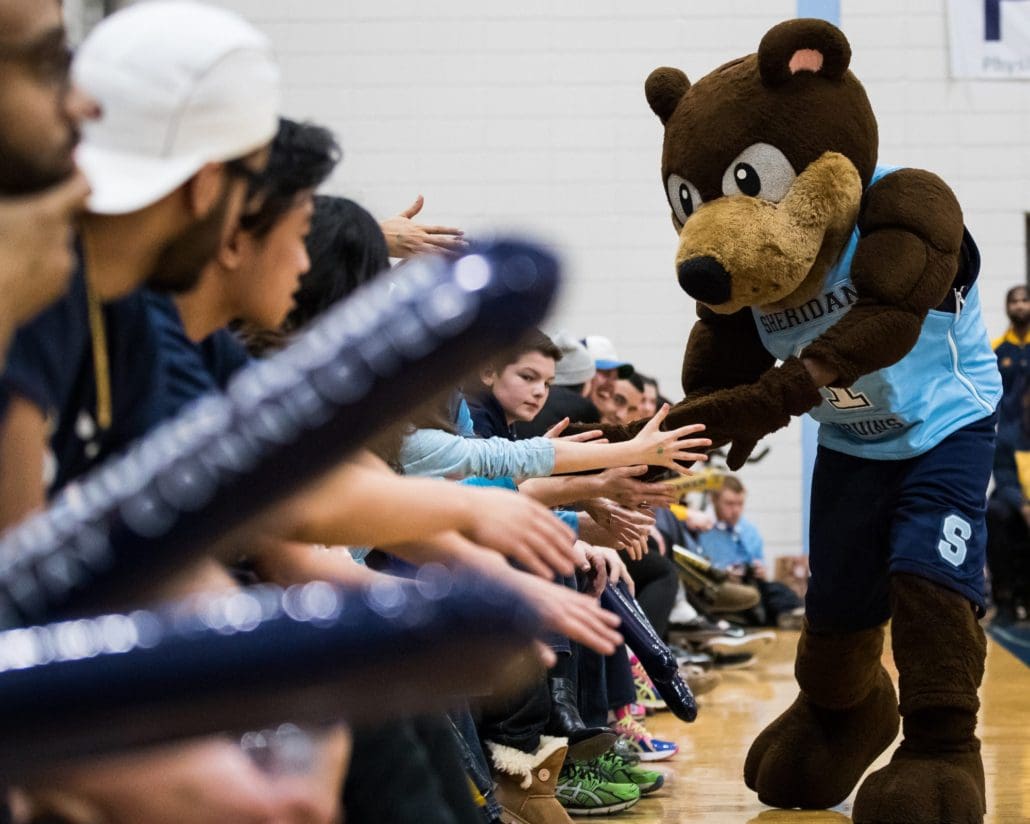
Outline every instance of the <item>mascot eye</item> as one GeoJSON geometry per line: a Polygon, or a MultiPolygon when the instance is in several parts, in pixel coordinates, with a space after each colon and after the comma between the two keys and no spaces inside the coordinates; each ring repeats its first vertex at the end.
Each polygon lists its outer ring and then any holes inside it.
{"type": "Polygon", "coordinates": [[[678,222],[682,225],[701,204],[702,200],[699,191],[693,184],[676,174],[671,174],[667,183],[667,192],[669,201],[678,222]]]}
{"type": "Polygon", "coordinates": [[[722,189],[725,196],[740,194],[773,202],[778,202],[784,198],[796,178],[793,167],[781,151],[770,144],[756,143],[744,150],[728,167],[723,177],[722,189]]]}

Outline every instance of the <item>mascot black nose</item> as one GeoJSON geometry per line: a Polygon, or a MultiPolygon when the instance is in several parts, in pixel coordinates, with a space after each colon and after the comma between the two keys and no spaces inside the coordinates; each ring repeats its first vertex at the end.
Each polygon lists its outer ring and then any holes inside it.
{"type": "Polygon", "coordinates": [[[731,296],[731,277],[722,265],[715,259],[709,256],[702,256],[685,260],[678,268],[678,279],[682,289],[693,298],[707,304],[717,305],[727,302],[731,296]]]}

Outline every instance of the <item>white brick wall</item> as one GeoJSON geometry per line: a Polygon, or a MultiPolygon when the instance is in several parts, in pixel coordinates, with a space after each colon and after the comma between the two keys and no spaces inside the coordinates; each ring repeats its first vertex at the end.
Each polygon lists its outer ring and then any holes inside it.
{"type": "MultiPolygon", "coordinates": [[[[753,51],[769,26],[796,13],[794,0],[560,0],[447,0],[433,4],[401,0],[218,0],[248,16],[274,38],[287,80],[286,114],[327,124],[339,133],[346,157],[328,188],[354,197],[382,217],[407,205],[419,191],[427,195],[426,220],[463,226],[472,233],[488,227],[521,228],[556,242],[567,260],[569,282],[553,325],[611,335],[622,352],[674,393],[693,306],[677,287],[671,262],[675,241],[658,175],[662,128],[643,100],[643,79],[657,65],[678,65],[695,79],[731,57],[753,51]]],[[[944,0],[842,0],[842,24],[854,47],[853,69],[864,80],[880,121],[882,160],[936,170],[956,189],[984,256],[983,284],[989,330],[997,335],[1003,327],[1002,295],[1006,287],[1026,276],[1023,214],[1030,211],[1030,83],[955,82],[948,79],[944,0]]],[[[796,551],[801,543],[799,425],[769,439],[771,455],[744,477],[752,491],[751,513],[766,534],[771,556],[796,551]]]]}

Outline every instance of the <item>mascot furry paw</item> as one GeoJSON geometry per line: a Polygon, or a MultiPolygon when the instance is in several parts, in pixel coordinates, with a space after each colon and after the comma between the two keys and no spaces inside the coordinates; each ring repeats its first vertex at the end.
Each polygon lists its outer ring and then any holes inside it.
{"type": "Polygon", "coordinates": [[[769,30],[756,53],[725,65],[693,84],[677,69],[659,68],[646,80],[647,101],[665,126],[662,177],[679,237],[676,268],[681,287],[698,301],[698,317],[687,344],[682,375],[686,399],[673,410],[668,426],[704,422],[715,444],[731,444],[729,465],[739,467],[760,438],[807,411],[821,423],[811,502],[810,561],[813,572],[796,666],[801,695],[755,742],[746,759],[745,780],[764,802],[780,807],[823,808],[841,803],[904,723],[904,737],[888,766],[870,775],[859,789],[854,809],[855,822],[978,822],[985,812],[984,776],[975,728],[986,643],[976,616],[983,609],[984,511],[1000,382],[980,314],[977,284],[979,257],[950,188],[930,172],[877,165],[877,124],[862,86],[849,70],[850,46],[841,31],[820,20],[793,20],[769,30]],[[900,680],[900,701],[880,661],[887,618],[900,680]]]}

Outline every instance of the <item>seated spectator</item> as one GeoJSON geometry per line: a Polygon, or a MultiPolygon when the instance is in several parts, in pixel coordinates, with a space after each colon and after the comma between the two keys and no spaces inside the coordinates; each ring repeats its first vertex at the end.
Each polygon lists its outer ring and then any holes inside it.
{"type": "Polygon", "coordinates": [[[699,534],[699,544],[704,554],[715,565],[728,571],[734,579],[757,587],[762,601],[747,616],[752,624],[799,628],[803,615],[803,606],[796,594],[780,582],[770,581],[764,557],[764,541],[754,524],[743,516],[747,490],[736,476],[728,475],[723,481],[720,489],[712,493],[715,521],[713,528],[699,534]]]}
{"type": "Polygon", "coordinates": [[[1030,299],[1027,286],[1019,285],[1009,289],[1006,295],[1005,308],[1010,325],[1005,334],[992,342],[1003,384],[1003,396],[998,408],[998,430],[993,469],[994,487],[990,496],[986,515],[987,531],[987,564],[990,575],[991,596],[996,608],[994,621],[1001,625],[1027,620],[1030,596],[1030,503],[1027,496],[1030,486],[1019,469],[1030,447],[1030,432],[1025,421],[1030,393],[1030,299]]]}
{"type": "MultiPolygon", "coordinates": [[[[102,22],[82,44],[73,70],[77,85],[99,102],[99,117],[86,126],[77,158],[90,182],[89,210],[79,225],[76,267],[69,294],[21,329],[13,343],[2,385],[8,398],[0,440],[3,523],[7,526],[43,504],[45,497],[148,430],[150,406],[161,390],[154,369],[156,350],[138,287],[147,281],[168,289],[188,288],[242,210],[247,178],[260,170],[276,123],[279,77],[267,39],[235,15],[196,4],[158,3],[135,6],[102,22]]],[[[306,778],[289,786],[259,771],[232,740],[216,738],[56,770],[28,791],[42,821],[55,805],[58,812],[77,811],[71,819],[154,822],[239,820],[247,816],[284,821],[328,821],[334,818],[346,742],[334,735],[314,758],[327,767],[328,783],[316,788],[306,778]]],[[[32,55],[38,62],[16,70],[39,72],[40,81],[63,91],[67,57],[56,21],[59,4],[48,0],[30,5],[42,8],[50,29],[32,55]]],[[[53,141],[31,146],[38,161],[52,161],[53,141]]]]}
{"type": "Polygon", "coordinates": [[[4,312],[0,314],[0,364],[14,331],[64,293],[72,267],[71,220],[84,204],[89,186],[75,168],[73,157],[81,122],[96,114],[95,103],[68,81],[69,52],[57,0],[34,2],[5,2],[0,5],[0,63],[3,81],[0,85],[0,290],[3,294],[4,312]]]}
{"type": "Polygon", "coordinates": [[[585,346],[566,332],[560,332],[550,337],[562,356],[556,365],[554,381],[543,407],[537,416],[531,421],[516,421],[516,432],[520,438],[542,435],[565,418],[574,423],[596,423],[600,421],[600,414],[589,397],[596,369],[592,359],[585,346]]]}
{"type": "Polygon", "coordinates": [[[992,341],[992,347],[997,358],[1003,385],[1003,399],[999,405],[999,416],[1002,422],[1022,418],[1022,399],[1025,392],[1030,386],[1030,290],[1024,285],[1016,285],[1006,292],[1005,309],[1009,324],[1005,334],[992,341]]]}
{"type": "Polygon", "coordinates": [[[645,417],[644,412],[644,383],[638,374],[632,373],[626,378],[616,380],[612,395],[612,409],[603,422],[613,424],[625,424],[645,417]]]}
{"type": "Polygon", "coordinates": [[[7,526],[43,503],[45,497],[148,430],[159,387],[154,368],[157,344],[139,288],[144,282],[171,291],[189,289],[243,209],[247,177],[262,169],[277,121],[278,73],[266,39],[242,20],[219,10],[165,4],[130,8],[97,27],[79,50],[73,72],[79,85],[99,102],[103,115],[87,124],[77,158],[90,181],[89,211],[79,223],[77,268],[67,295],[20,330],[12,346],[2,385],[9,399],[0,440],[4,465],[20,465],[20,473],[0,475],[0,523],[7,526]],[[175,45],[175,36],[188,40],[193,26],[184,22],[195,9],[211,18],[212,38],[188,53],[196,77],[183,84],[183,44],[175,45]],[[162,36],[154,33],[150,17],[170,27],[162,36]],[[205,119],[188,101],[205,97],[205,119]],[[131,47],[120,48],[126,36],[139,38],[131,47]],[[178,88],[178,97],[166,93],[168,87],[178,88]]]}
{"type": "Polygon", "coordinates": [[[631,364],[619,358],[612,343],[608,338],[596,335],[585,338],[583,342],[595,364],[596,372],[591,382],[588,397],[598,410],[603,421],[614,418],[614,404],[613,397],[616,380],[628,378],[634,371],[631,364]]]}
{"type": "MultiPolygon", "coordinates": [[[[674,743],[657,740],[629,714],[629,705],[635,700],[634,675],[641,676],[642,667],[633,672],[624,647],[603,661],[574,646],[560,650],[557,664],[551,672],[552,707],[563,704],[562,694],[568,694],[567,684],[574,684],[579,674],[578,702],[596,725],[605,724],[609,710],[615,710],[613,730],[622,736],[625,744],[646,760],[671,757],[678,750],[674,743]]],[[[560,352],[547,337],[539,333],[530,335],[523,345],[481,372],[480,377],[485,390],[470,397],[469,402],[477,434],[506,438],[514,437],[512,427],[516,422],[533,419],[541,407],[560,352]]],[[[613,781],[597,783],[598,768],[603,776],[604,759],[612,759],[611,754],[591,759],[586,774],[574,760],[564,765],[559,780],[558,794],[571,812],[582,814],[596,810],[598,805],[621,809],[634,800],[613,781]],[[590,791],[599,799],[589,803],[570,789],[588,780],[590,791]]],[[[484,719],[483,732],[494,754],[514,750],[535,753],[540,736],[530,737],[543,723],[546,693],[542,690],[521,705],[484,719]],[[512,717],[520,720],[519,736],[512,736],[510,726],[512,717]],[[539,720],[533,725],[526,723],[534,716],[539,720]]],[[[551,504],[576,502],[568,493],[581,479],[571,479],[573,486],[564,484],[565,478],[527,480],[519,488],[551,504]],[[559,481],[557,490],[548,488],[559,481]],[[570,500],[557,497],[565,494],[570,500]]],[[[642,432],[655,431],[669,410],[664,407],[642,432]]],[[[685,438],[694,427],[673,430],[685,438]]],[[[704,445],[706,438],[683,442],[695,446],[704,445]]],[[[675,582],[675,571],[666,568],[660,574],[671,573],[675,582]]],[[[600,452],[608,447],[585,445],[600,452]]],[[[648,463],[662,463],[657,457],[648,463]]],[[[671,468],[676,461],[664,463],[671,468]]]]}
{"type": "MultiPolygon", "coordinates": [[[[1030,494],[1030,437],[1020,414],[999,416],[993,471],[994,486],[988,501],[986,516],[987,532],[987,555],[992,599],[996,608],[994,622],[1004,625],[1027,620],[1030,606],[1030,494]]],[[[1030,402],[1030,392],[1023,392],[1023,404],[1030,402]]]]}
{"type": "Polygon", "coordinates": [[[647,376],[637,372],[638,377],[642,383],[642,398],[639,417],[646,419],[652,417],[660,406],[665,402],[660,394],[657,381],[653,378],[647,376]]]}

